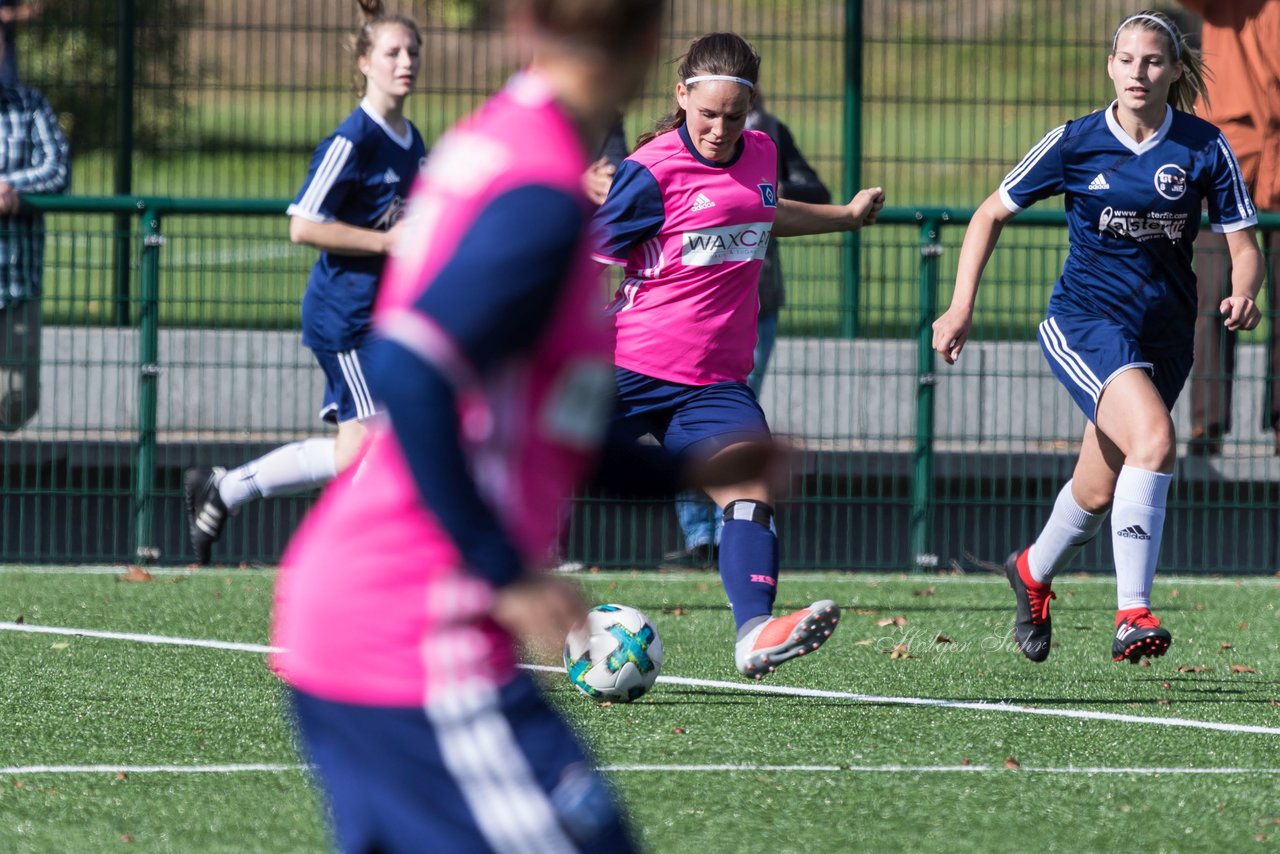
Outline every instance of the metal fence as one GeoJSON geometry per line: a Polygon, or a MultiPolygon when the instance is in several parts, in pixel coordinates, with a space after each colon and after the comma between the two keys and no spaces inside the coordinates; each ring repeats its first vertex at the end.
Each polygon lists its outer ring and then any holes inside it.
{"type": "MultiPolygon", "coordinates": [[[[673,0],[663,54],[673,59],[699,33],[730,28],[752,40],[764,57],[762,92],[836,195],[881,183],[898,209],[858,240],[792,239],[782,246],[789,290],[778,351],[762,399],[772,423],[798,443],[791,496],[782,501],[783,560],[790,566],[899,569],[1002,554],[1031,535],[1071,466],[1081,421],[1038,357],[1033,333],[1066,249],[1060,213],[1031,211],[1006,231],[986,278],[974,343],[957,369],[937,369],[922,337],[948,292],[965,216],[1044,130],[1111,100],[1103,62],[1113,26],[1141,5],[1127,0],[777,0],[673,0]]],[[[298,341],[298,303],[313,253],[288,242],[282,204],[302,182],[311,150],[356,104],[345,43],[358,22],[354,0],[85,0],[45,5],[41,19],[18,30],[20,76],[49,95],[73,141],[73,197],[40,202],[49,211],[42,409],[33,421],[0,444],[0,560],[185,560],[186,548],[179,498],[180,470],[191,463],[234,464],[314,430],[320,376],[298,341]]],[[[1277,463],[1270,436],[1259,429],[1266,337],[1256,333],[1242,338],[1234,432],[1221,457],[1181,461],[1162,565],[1185,571],[1270,571],[1278,566],[1277,463]]],[[[495,29],[488,0],[391,3],[423,24],[425,67],[406,111],[429,139],[477,104],[515,68],[515,54],[495,29]]],[[[595,495],[578,503],[565,556],[610,565],[649,565],[679,541],[670,506],[625,504],[595,495]]],[[[309,501],[284,499],[252,505],[231,522],[218,560],[272,562],[309,501]]],[[[626,121],[632,138],[669,108],[675,64],[663,61],[626,121]]],[[[1096,543],[1081,558],[1084,567],[1106,567],[1108,544],[1096,543]]]]}
{"type": "MultiPolygon", "coordinates": [[[[32,422],[0,443],[0,561],[189,561],[180,491],[181,470],[192,464],[236,465],[286,441],[316,434],[320,376],[297,334],[299,295],[313,254],[288,243],[281,200],[53,197],[33,201],[51,213],[44,310],[43,404],[32,422]],[[137,275],[118,325],[93,308],[112,305],[112,278],[100,259],[117,239],[111,217],[128,214],[137,275]]],[[[892,294],[892,306],[867,324],[901,334],[849,339],[822,333],[782,338],[761,397],[772,426],[795,443],[790,493],[779,502],[783,564],[795,568],[903,569],[947,565],[970,556],[994,559],[1030,536],[1072,467],[1083,420],[1048,371],[1031,334],[1063,258],[1064,216],[1056,211],[1027,211],[1007,229],[984,286],[978,316],[980,334],[954,369],[936,363],[928,342],[968,214],[964,210],[886,210],[875,250],[863,253],[861,274],[868,287],[892,294]]],[[[1256,431],[1267,364],[1262,343],[1243,346],[1236,379],[1235,432],[1219,457],[1180,460],[1162,566],[1182,572],[1270,571],[1280,564],[1280,461],[1269,435],[1256,431]]],[[[670,503],[631,503],[593,494],[576,503],[565,557],[599,565],[652,566],[680,541],[670,503]]],[[[257,501],[232,520],[215,554],[219,563],[274,562],[309,501],[307,497],[257,501]]],[[[790,317],[839,312],[839,282],[830,278],[824,295],[815,288],[786,310],[790,317]]],[[[1085,569],[1107,566],[1110,545],[1101,537],[1080,560],[1085,569]]],[[[802,268],[821,252],[787,243],[785,262],[802,268]]],[[[1180,436],[1187,436],[1185,407],[1175,410],[1180,436]]]]}

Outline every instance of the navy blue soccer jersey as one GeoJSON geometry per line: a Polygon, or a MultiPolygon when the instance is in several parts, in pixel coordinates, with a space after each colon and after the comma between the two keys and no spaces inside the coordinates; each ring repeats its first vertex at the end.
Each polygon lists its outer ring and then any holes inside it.
{"type": "MultiPolygon", "coordinates": [[[[388,230],[400,219],[404,201],[425,158],[427,149],[419,132],[406,120],[406,134],[398,135],[362,102],[315,151],[306,181],[286,213],[322,223],[336,221],[363,228],[388,230]]],[[[338,352],[357,348],[369,331],[372,309],[385,257],[348,255],[322,251],[310,275],[303,303],[303,343],[314,350],[338,352]]]]}
{"type": "Polygon", "coordinates": [[[1113,114],[1114,104],[1105,110],[1072,121],[1049,132],[1004,179],[998,191],[1004,204],[1015,213],[1048,196],[1064,194],[1071,251],[1050,299],[1050,313],[1077,311],[1112,318],[1152,353],[1180,351],[1192,345],[1196,310],[1196,279],[1192,269],[1192,248],[1205,202],[1212,230],[1230,233],[1256,224],[1256,213],[1234,155],[1218,128],[1202,119],[1167,107],[1165,120],[1157,132],[1138,144],[1121,128],[1113,114]]]}

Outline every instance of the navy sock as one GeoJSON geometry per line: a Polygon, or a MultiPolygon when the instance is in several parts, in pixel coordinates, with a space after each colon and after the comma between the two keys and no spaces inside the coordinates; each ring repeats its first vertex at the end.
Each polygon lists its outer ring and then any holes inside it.
{"type": "Polygon", "coordinates": [[[771,615],[775,598],[778,572],[778,544],[776,535],[770,528],[758,522],[732,518],[726,514],[720,545],[719,560],[719,572],[733,611],[736,626],[740,629],[746,622],[759,617],[771,615]]]}

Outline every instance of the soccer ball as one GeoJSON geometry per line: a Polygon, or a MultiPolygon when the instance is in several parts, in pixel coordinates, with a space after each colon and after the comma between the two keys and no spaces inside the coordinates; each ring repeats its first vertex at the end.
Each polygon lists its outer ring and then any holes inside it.
{"type": "Polygon", "coordinates": [[[654,626],[642,612],[626,605],[604,604],[589,610],[585,621],[574,628],[567,637],[564,652],[564,662],[571,683],[580,691],[598,702],[630,702],[640,697],[655,683],[663,661],[662,642],[654,626]]]}

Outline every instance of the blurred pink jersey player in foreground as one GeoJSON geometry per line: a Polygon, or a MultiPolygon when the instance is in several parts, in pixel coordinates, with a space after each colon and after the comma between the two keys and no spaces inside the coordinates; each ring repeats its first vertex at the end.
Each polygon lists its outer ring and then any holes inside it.
{"type": "MultiPolygon", "coordinates": [[[[598,273],[586,250],[590,206],[580,181],[604,130],[641,85],[656,54],[662,0],[525,0],[512,6],[512,24],[534,49],[531,63],[483,107],[440,139],[410,200],[406,238],[389,265],[374,314],[379,343],[366,376],[391,425],[375,433],[360,469],[333,482],[288,549],[277,588],[272,665],[288,685],[301,740],[330,804],[338,843],[343,850],[542,851],[629,851],[632,847],[612,792],[595,772],[571,731],[545,704],[528,675],[516,669],[515,640],[561,641],[586,610],[571,582],[535,572],[554,551],[565,503],[597,462],[612,402],[612,332],[600,309],[598,273]]],[[[671,459],[650,454],[634,467],[669,492],[678,487],[671,459]]]]}

